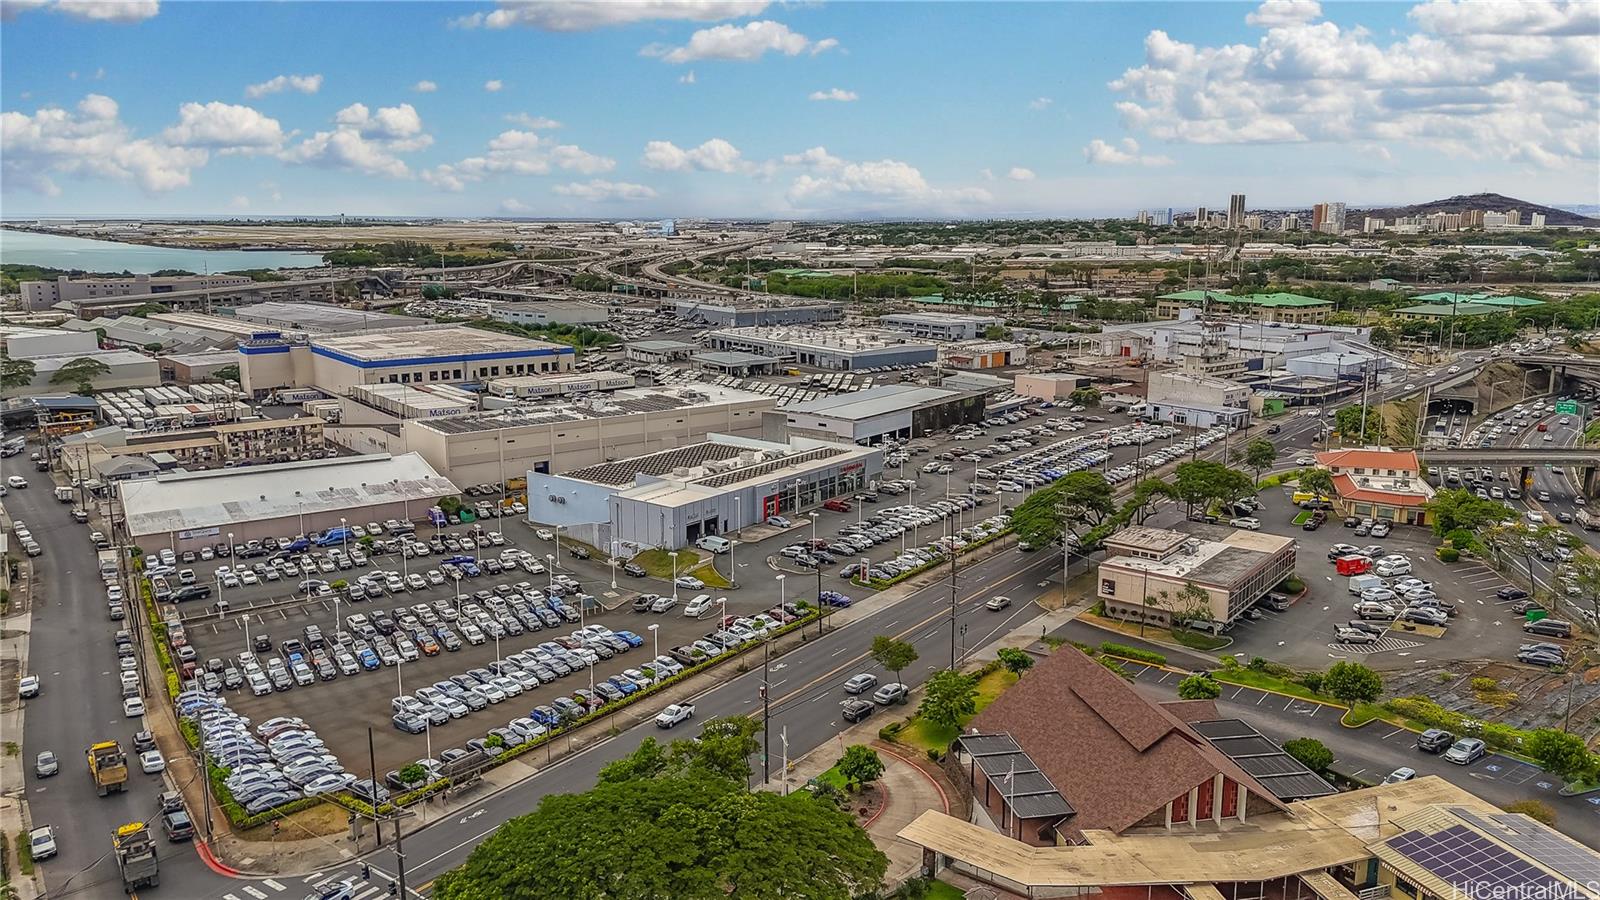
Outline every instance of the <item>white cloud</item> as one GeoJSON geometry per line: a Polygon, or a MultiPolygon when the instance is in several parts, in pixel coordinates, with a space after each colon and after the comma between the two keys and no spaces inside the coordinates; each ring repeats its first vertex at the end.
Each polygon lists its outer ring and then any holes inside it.
{"type": "Polygon", "coordinates": [[[678,147],[670,141],[651,141],[646,145],[642,162],[648,168],[664,171],[681,171],[698,170],[730,173],[749,170],[752,164],[742,158],[741,152],[729,142],[721,138],[711,138],[697,147],[687,150],[678,147]]]}
{"type": "Polygon", "coordinates": [[[557,185],[552,188],[553,193],[592,202],[598,202],[653,199],[658,195],[654,189],[641,184],[594,179],[587,182],[575,182],[557,185]]]}
{"type": "Polygon", "coordinates": [[[1124,138],[1118,147],[1097,138],[1092,140],[1083,150],[1086,161],[1091,164],[1108,165],[1138,165],[1154,167],[1171,165],[1174,161],[1168,157],[1157,155],[1141,155],[1139,144],[1133,138],[1124,138]]]}
{"type": "Polygon", "coordinates": [[[1040,111],[1045,110],[1053,104],[1053,99],[1049,97],[1045,97],[1041,96],[1029,101],[1028,106],[1029,110],[1040,111]]]}
{"type": "Polygon", "coordinates": [[[233,209],[240,210],[248,209],[251,205],[249,196],[242,194],[234,196],[229,202],[229,207],[233,209]]]}
{"type": "Polygon", "coordinates": [[[3,0],[0,4],[0,20],[11,21],[19,14],[37,9],[46,8],[83,21],[119,23],[137,23],[156,16],[159,12],[159,0],[3,0]]]}
{"type": "Polygon", "coordinates": [[[539,2],[502,2],[496,10],[487,14],[477,13],[456,19],[454,23],[460,27],[485,27],[495,29],[526,26],[552,31],[582,31],[655,20],[711,22],[760,14],[769,4],[769,0],[630,0],[626,2],[596,2],[592,0],[539,0],[539,2]]]}
{"type": "Polygon", "coordinates": [[[507,114],[503,117],[507,122],[518,125],[531,130],[538,130],[557,129],[562,127],[562,122],[543,116],[534,116],[524,113],[507,114]]]}
{"type": "Polygon", "coordinates": [[[47,105],[30,114],[13,111],[0,112],[0,184],[50,196],[61,192],[53,176],[91,177],[133,182],[149,194],[167,191],[189,185],[192,170],[204,165],[210,157],[204,148],[174,147],[139,137],[119,118],[119,104],[105,95],[88,94],[71,110],[47,105]]]}
{"type": "Polygon", "coordinates": [[[1033,181],[1036,177],[1036,173],[1030,169],[1023,167],[1012,167],[1007,174],[1007,178],[1014,181],[1033,181]]]}
{"type": "Polygon", "coordinates": [[[556,169],[588,175],[608,172],[616,166],[615,160],[586,151],[575,145],[558,143],[531,131],[507,130],[491,140],[484,154],[467,158],[452,164],[443,164],[421,173],[424,180],[444,190],[461,191],[469,183],[475,183],[496,175],[545,175],[556,169]]]}
{"type": "Polygon", "coordinates": [[[514,215],[532,212],[532,207],[514,198],[506,198],[498,205],[501,212],[514,215]]]}
{"type": "Polygon", "coordinates": [[[317,133],[280,155],[287,162],[350,170],[393,178],[409,178],[411,170],[398,154],[419,150],[431,145],[432,137],[425,132],[420,116],[410,104],[378,108],[375,112],[361,103],[354,103],[338,111],[334,116],[335,129],[317,133]]]}
{"type": "Polygon", "coordinates": [[[418,93],[435,93],[438,89],[438,85],[434,82],[430,80],[420,80],[414,84],[412,90],[418,93]]]}
{"type": "Polygon", "coordinates": [[[287,137],[277,121],[250,107],[213,101],[205,104],[185,103],[179,108],[179,122],[163,131],[164,142],[175,146],[212,149],[224,153],[274,151],[281,147],[287,137]]]}
{"type": "Polygon", "coordinates": [[[310,75],[279,75],[267,81],[247,86],[244,94],[249,98],[256,98],[289,90],[307,94],[314,94],[319,91],[323,81],[321,73],[310,75]]]}
{"type": "Polygon", "coordinates": [[[826,101],[851,102],[858,99],[858,93],[835,87],[826,91],[819,90],[811,93],[808,98],[813,101],[826,101]]]}
{"type": "Polygon", "coordinates": [[[678,78],[679,83],[686,84],[696,84],[696,76],[694,70],[690,70],[678,78]]]}
{"type": "Polygon", "coordinates": [[[980,177],[986,181],[995,181],[995,176],[991,168],[986,167],[979,170],[980,177]]]}
{"type": "Polygon", "coordinates": [[[1289,26],[1321,18],[1322,10],[1318,0],[1264,0],[1261,6],[1246,15],[1246,23],[1252,26],[1267,28],[1289,26]]]}
{"type": "Polygon", "coordinates": [[[501,91],[504,86],[502,81],[497,79],[492,79],[484,82],[483,89],[488,92],[493,93],[501,91]]]}
{"type": "Polygon", "coordinates": [[[816,146],[796,154],[788,154],[782,157],[782,162],[787,165],[813,168],[828,169],[836,168],[844,164],[843,160],[830,154],[824,146],[816,146]]]}
{"type": "Polygon", "coordinates": [[[830,38],[814,42],[802,34],[792,31],[785,24],[768,20],[757,20],[741,26],[724,24],[694,32],[686,44],[676,48],[653,44],[640,51],[645,56],[657,56],[667,62],[676,64],[701,60],[739,61],[746,62],[758,60],[770,51],[792,57],[810,50],[815,54],[838,46],[837,40],[830,38]]]}
{"type": "Polygon", "coordinates": [[[1409,15],[1418,32],[1382,44],[1364,27],[1345,27],[1320,19],[1316,3],[1268,0],[1249,19],[1266,30],[1253,43],[1208,47],[1185,43],[1158,29],[1145,37],[1145,61],[1109,84],[1126,98],[1116,105],[1126,126],[1166,141],[1217,144],[1316,142],[1344,145],[1409,143],[1432,153],[1569,168],[1591,182],[1600,144],[1594,122],[1600,119],[1600,94],[1592,89],[1600,74],[1600,7],[1591,2],[1552,0],[1488,3],[1435,0],[1413,6],[1409,15]]]}

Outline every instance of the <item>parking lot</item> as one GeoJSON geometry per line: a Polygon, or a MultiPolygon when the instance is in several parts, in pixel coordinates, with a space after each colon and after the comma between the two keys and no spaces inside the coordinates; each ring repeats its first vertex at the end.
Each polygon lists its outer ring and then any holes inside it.
{"type": "Polygon", "coordinates": [[[1433,659],[1514,658],[1519,645],[1525,641],[1518,617],[1494,594],[1509,583],[1482,563],[1467,560],[1445,565],[1432,554],[1439,541],[1428,528],[1398,525],[1384,538],[1358,537],[1335,516],[1319,529],[1309,532],[1291,524],[1297,510],[1287,489],[1262,492],[1263,509],[1256,514],[1264,531],[1294,537],[1297,542],[1297,572],[1307,585],[1307,594],[1282,613],[1263,608],[1260,620],[1240,619],[1229,634],[1235,643],[1221,651],[1243,658],[1262,656],[1292,665],[1325,667],[1332,659],[1358,658],[1376,668],[1392,668],[1433,659]],[[1457,605],[1459,612],[1436,638],[1437,629],[1423,627],[1413,631],[1391,629],[1372,644],[1346,645],[1335,642],[1336,628],[1356,617],[1352,606],[1358,598],[1348,591],[1349,578],[1337,574],[1328,554],[1335,543],[1362,547],[1380,544],[1385,553],[1408,556],[1412,567],[1410,575],[1432,584],[1439,597],[1457,605]]]}

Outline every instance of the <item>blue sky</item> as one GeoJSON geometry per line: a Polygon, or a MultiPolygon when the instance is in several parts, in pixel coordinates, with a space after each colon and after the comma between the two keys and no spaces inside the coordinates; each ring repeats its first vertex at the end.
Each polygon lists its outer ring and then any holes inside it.
{"type": "Polygon", "coordinates": [[[5,214],[308,214],[765,217],[1126,215],[1138,207],[1224,205],[1230,192],[1245,191],[1252,207],[1403,202],[1488,190],[1548,203],[1597,203],[1600,6],[1580,0],[1319,4],[1314,0],[1268,0],[1264,3],[777,3],[760,0],[645,0],[605,3],[231,3],[146,0],[5,0],[0,55],[5,214]]]}

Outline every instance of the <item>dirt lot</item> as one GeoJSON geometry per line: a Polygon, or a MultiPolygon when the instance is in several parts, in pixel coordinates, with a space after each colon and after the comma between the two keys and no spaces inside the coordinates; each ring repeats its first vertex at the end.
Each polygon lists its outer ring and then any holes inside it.
{"type": "Polygon", "coordinates": [[[1572,729],[1581,734],[1592,734],[1600,723],[1600,667],[1563,674],[1487,660],[1466,660],[1385,673],[1386,691],[1398,696],[1425,695],[1444,707],[1472,717],[1528,729],[1564,726],[1567,690],[1571,687],[1573,704],[1572,729]],[[1479,679],[1491,679],[1494,687],[1479,679]]]}

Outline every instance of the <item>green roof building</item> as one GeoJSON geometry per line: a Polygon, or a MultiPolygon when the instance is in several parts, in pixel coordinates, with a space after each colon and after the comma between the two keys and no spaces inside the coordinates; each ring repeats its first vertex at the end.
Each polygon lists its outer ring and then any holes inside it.
{"type": "Polygon", "coordinates": [[[1265,321],[1301,324],[1323,322],[1335,309],[1332,301],[1283,292],[1245,295],[1234,295],[1222,292],[1199,290],[1187,290],[1158,296],[1157,315],[1162,318],[1178,318],[1180,309],[1205,303],[1226,305],[1232,312],[1248,314],[1265,321]]]}
{"type": "Polygon", "coordinates": [[[1468,303],[1508,308],[1526,308],[1543,305],[1545,301],[1517,296],[1503,296],[1480,293],[1436,292],[1410,298],[1424,304],[1464,304],[1468,303]]]}
{"type": "Polygon", "coordinates": [[[1402,319],[1417,319],[1429,321],[1438,321],[1458,317],[1468,317],[1503,313],[1508,310],[1502,307],[1478,303],[1430,303],[1420,304],[1395,310],[1394,315],[1402,319]]]}

